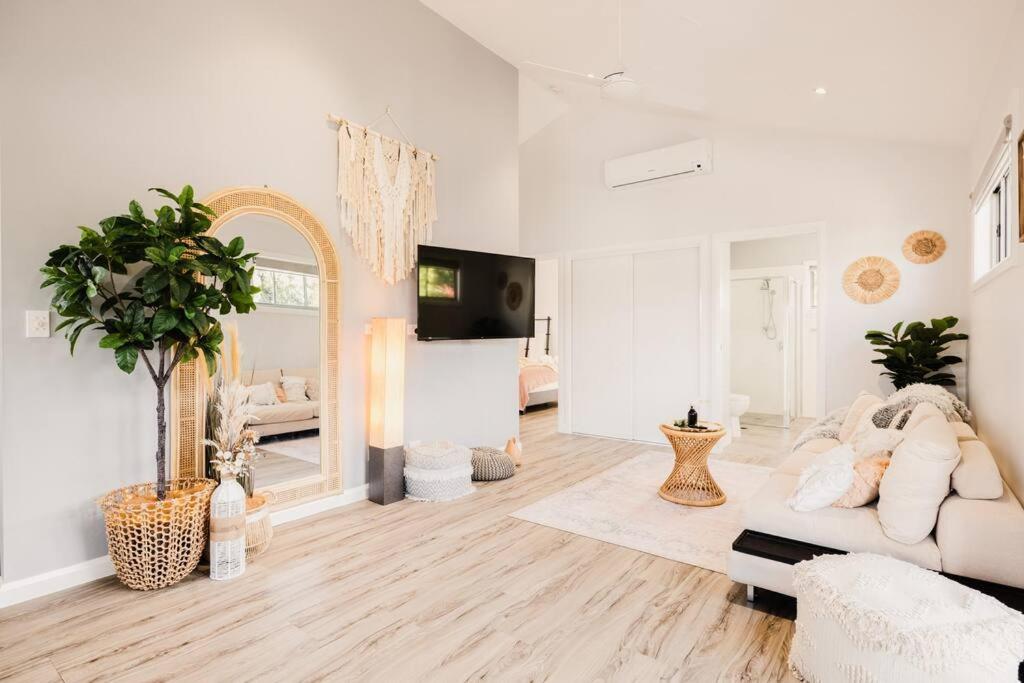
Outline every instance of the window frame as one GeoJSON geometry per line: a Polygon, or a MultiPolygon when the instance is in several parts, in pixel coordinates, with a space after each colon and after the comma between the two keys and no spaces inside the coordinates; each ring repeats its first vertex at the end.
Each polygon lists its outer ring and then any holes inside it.
{"type": "Polygon", "coordinates": [[[996,161],[990,168],[986,168],[987,174],[981,191],[972,199],[970,217],[971,271],[972,290],[979,289],[1017,265],[1017,241],[1016,237],[1017,195],[1019,189],[1012,152],[1013,147],[1008,141],[996,157],[996,161]],[[991,220],[986,242],[988,246],[988,268],[980,275],[975,271],[978,241],[976,218],[986,203],[992,203],[992,196],[998,191],[1000,196],[1001,228],[998,238],[991,232],[994,227],[991,220]],[[1005,249],[1005,255],[993,263],[995,256],[1002,254],[1005,249]]]}

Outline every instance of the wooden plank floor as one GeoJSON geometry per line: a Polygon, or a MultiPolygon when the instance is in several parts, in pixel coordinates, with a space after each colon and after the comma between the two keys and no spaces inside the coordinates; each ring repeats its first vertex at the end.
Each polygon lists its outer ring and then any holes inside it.
{"type": "MultiPolygon", "coordinates": [[[[148,680],[242,681],[343,680],[347,681],[466,680],[639,681],[791,680],[784,660],[792,631],[787,604],[766,601],[753,610],[745,602],[743,589],[723,575],[508,517],[507,513],[649,449],[652,445],[557,434],[553,409],[523,417],[524,468],[510,480],[481,485],[475,494],[448,504],[401,502],[384,508],[365,502],[278,527],[271,549],[234,582],[216,584],[198,573],[173,588],[151,593],[130,592],[111,578],[0,611],[0,678],[30,681],[148,680]]],[[[778,456],[746,457],[739,443],[719,457],[772,464],[778,456]]],[[[745,434],[749,448],[759,444],[752,434],[745,434]]]]}

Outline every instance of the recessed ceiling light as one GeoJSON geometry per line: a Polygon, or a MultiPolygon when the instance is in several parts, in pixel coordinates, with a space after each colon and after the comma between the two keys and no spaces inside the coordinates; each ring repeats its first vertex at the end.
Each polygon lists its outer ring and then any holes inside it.
{"type": "Polygon", "coordinates": [[[817,87],[813,92],[817,95],[825,95],[827,94],[827,90],[823,87],[817,87]]]}

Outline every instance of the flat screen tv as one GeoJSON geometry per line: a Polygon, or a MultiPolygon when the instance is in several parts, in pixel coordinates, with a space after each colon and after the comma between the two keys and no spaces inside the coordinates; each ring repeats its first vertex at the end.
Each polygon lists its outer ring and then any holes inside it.
{"type": "Polygon", "coordinates": [[[424,341],[435,340],[525,338],[534,336],[535,287],[535,259],[454,249],[425,245],[418,247],[418,305],[417,338],[424,341]]]}

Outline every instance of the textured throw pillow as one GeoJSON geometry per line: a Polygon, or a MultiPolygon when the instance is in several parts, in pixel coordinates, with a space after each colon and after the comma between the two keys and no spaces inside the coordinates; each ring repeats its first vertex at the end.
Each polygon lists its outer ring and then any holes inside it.
{"type": "Polygon", "coordinates": [[[908,433],[912,432],[919,425],[927,419],[935,417],[940,417],[945,420],[945,416],[934,404],[927,402],[922,402],[914,407],[905,423],[902,427],[902,430],[908,433]]]}
{"type": "Polygon", "coordinates": [[[254,385],[249,387],[249,400],[251,404],[256,406],[269,405],[274,405],[278,403],[275,387],[271,382],[254,385]]]}
{"type": "Polygon", "coordinates": [[[949,493],[951,475],[960,460],[960,450],[955,433],[942,414],[924,419],[907,433],[905,439],[894,451],[888,468],[881,482],[879,490],[878,517],[884,533],[894,540],[907,544],[915,544],[926,538],[934,529],[939,508],[949,493]]]}
{"type": "Polygon", "coordinates": [[[862,392],[857,397],[851,406],[839,430],[839,440],[844,443],[848,442],[851,438],[859,425],[866,411],[882,403],[882,399],[872,394],[866,392],[862,392]]]}
{"type": "Polygon", "coordinates": [[[313,401],[320,401],[320,386],[319,379],[313,378],[308,378],[306,384],[306,393],[309,399],[313,401]]]}
{"type": "Polygon", "coordinates": [[[288,402],[304,402],[309,400],[306,394],[306,378],[298,376],[284,376],[281,381],[288,402]]]}
{"type": "Polygon", "coordinates": [[[865,459],[881,455],[888,458],[904,439],[906,435],[903,431],[894,429],[884,429],[872,428],[861,433],[852,443],[859,459],[865,459]]]}
{"type": "Polygon", "coordinates": [[[808,512],[828,507],[844,495],[853,483],[854,473],[853,464],[857,456],[852,447],[847,444],[843,444],[818,456],[801,474],[796,488],[786,503],[796,512],[808,512]]]}
{"type": "Polygon", "coordinates": [[[876,455],[858,461],[853,464],[853,479],[851,485],[842,496],[832,504],[833,507],[844,508],[852,508],[864,506],[872,502],[878,497],[879,485],[890,462],[888,455],[876,455]]]}

